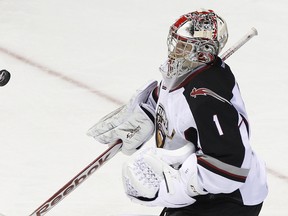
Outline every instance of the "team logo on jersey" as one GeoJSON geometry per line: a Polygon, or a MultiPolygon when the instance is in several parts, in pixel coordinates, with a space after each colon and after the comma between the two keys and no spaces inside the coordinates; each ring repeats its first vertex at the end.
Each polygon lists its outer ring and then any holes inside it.
{"type": "Polygon", "coordinates": [[[211,90],[206,88],[193,88],[190,94],[190,96],[196,98],[198,96],[206,96],[208,95],[213,97],[223,102],[227,102],[227,103],[231,104],[231,102],[221,96],[217,94],[211,90]]]}
{"type": "Polygon", "coordinates": [[[175,134],[175,130],[173,129],[172,133],[169,135],[168,125],[168,121],[165,110],[164,109],[162,105],[160,104],[158,107],[156,114],[156,141],[157,147],[162,148],[164,145],[166,138],[173,139],[173,138],[175,134]]]}

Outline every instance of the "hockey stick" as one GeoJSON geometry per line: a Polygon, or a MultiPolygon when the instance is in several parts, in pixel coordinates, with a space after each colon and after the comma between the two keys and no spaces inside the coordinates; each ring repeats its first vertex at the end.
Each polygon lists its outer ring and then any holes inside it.
{"type": "Polygon", "coordinates": [[[66,184],[58,191],[52,196],[44,203],[31,214],[28,216],[41,216],[45,214],[69,194],[85,180],[90,176],[100,167],[110,159],[116,155],[121,148],[122,147],[122,143],[120,140],[111,146],[92,162],[78,174],[66,184]]]}
{"type": "MultiPolygon", "coordinates": [[[[122,146],[121,140],[110,146],[110,147],[92,162],[58,191],[44,203],[31,214],[28,216],[41,216],[45,214],[69,194],[100,167],[106,162],[117,154],[120,150],[122,146]]],[[[229,57],[241,47],[254,36],[257,35],[257,29],[253,28],[245,35],[221,56],[222,60],[225,61],[229,57]]]]}
{"type": "Polygon", "coordinates": [[[258,33],[256,29],[257,28],[252,27],[249,31],[250,32],[248,32],[237,42],[225,52],[220,56],[223,61],[224,61],[229,57],[241,47],[253,37],[257,35],[258,35],[258,33]]]}

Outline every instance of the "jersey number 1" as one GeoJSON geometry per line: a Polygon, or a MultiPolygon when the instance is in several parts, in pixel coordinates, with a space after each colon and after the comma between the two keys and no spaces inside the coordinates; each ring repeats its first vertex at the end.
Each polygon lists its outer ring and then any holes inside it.
{"type": "Polygon", "coordinates": [[[213,120],[215,124],[217,129],[220,136],[224,134],[220,125],[217,115],[215,115],[217,114],[213,115],[213,120]]]}

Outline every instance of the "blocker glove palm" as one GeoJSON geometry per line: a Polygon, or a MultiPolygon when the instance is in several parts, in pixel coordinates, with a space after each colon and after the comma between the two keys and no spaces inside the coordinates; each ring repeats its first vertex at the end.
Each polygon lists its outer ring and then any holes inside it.
{"type": "Polygon", "coordinates": [[[137,90],[135,95],[130,99],[129,103],[115,110],[101,119],[93,127],[89,129],[87,134],[93,137],[101,143],[106,144],[113,144],[119,139],[123,142],[122,151],[125,154],[130,155],[133,153],[152,137],[155,129],[154,121],[155,117],[155,112],[156,102],[149,97],[154,89],[157,87],[157,81],[151,81],[141,89],[137,90]]]}

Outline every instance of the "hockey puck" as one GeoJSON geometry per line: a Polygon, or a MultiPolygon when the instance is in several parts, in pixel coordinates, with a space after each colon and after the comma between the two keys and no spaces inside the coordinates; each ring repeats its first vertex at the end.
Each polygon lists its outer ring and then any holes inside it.
{"type": "Polygon", "coordinates": [[[4,69],[0,71],[0,86],[4,86],[9,82],[11,75],[9,71],[8,73],[8,71],[4,69]]]}

